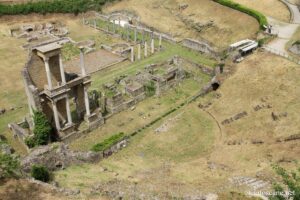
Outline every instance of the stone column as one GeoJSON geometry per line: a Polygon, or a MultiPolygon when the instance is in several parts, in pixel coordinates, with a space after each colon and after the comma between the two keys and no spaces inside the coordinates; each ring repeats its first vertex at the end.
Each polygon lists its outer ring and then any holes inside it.
{"type": "Polygon", "coordinates": [[[53,87],[52,82],[50,69],[49,62],[49,58],[45,58],[44,60],[45,64],[46,76],[47,74],[48,88],[51,90],[53,87]]]}
{"type": "Polygon", "coordinates": [[[97,28],[96,19],[94,19],[94,28],[96,29],[97,28]]]}
{"type": "Polygon", "coordinates": [[[85,18],[83,16],[82,21],[83,25],[85,25],[85,18]]]}
{"type": "Polygon", "coordinates": [[[126,24],[126,28],[127,38],[127,42],[129,42],[130,36],[129,26],[127,25],[126,24]]]}
{"type": "Polygon", "coordinates": [[[135,26],[134,33],[134,42],[137,42],[137,28],[135,26]]]}
{"type": "Polygon", "coordinates": [[[55,100],[54,102],[52,102],[53,111],[54,117],[56,128],[58,130],[58,132],[61,128],[59,120],[58,112],[56,102],[55,100]]]}
{"type": "Polygon", "coordinates": [[[144,34],[145,36],[145,30],[143,28],[142,33],[142,43],[146,42],[145,41],[144,34]]]}
{"type": "Polygon", "coordinates": [[[114,33],[116,32],[115,27],[115,20],[113,20],[113,28],[112,26],[113,30],[113,34],[114,33]]]}
{"type": "Polygon", "coordinates": [[[84,60],[84,51],[83,53],[84,48],[81,47],[80,50],[80,64],[81,72],[82,76],[86,76],[86,72],[84,60]]]}
{"type": "Polygon", "coordinates": [[[152,37],[151,42],[151,54],[154,54],[155,49],[154,44],[154,39],[152,37]]]}
{"type": "Polygon", "coordinates": [[[162,34],[160,34],[159,39],[159,49],[161,49],[162,45],[162,34]]]}
{"type": "Polygon", "coordinates": [[[147,50],[148,47],[147,46],[147,41],[145,41],[144,50],[144,57],[146,58],[148,55],[148,51],[147,53],[148,48],[147,50]]]}
{"type": "Polygon", "coordinates": [[[88,93],[88,88],[86,87],[84,87],[84,97],[85,101],[86,115],[88,117],[91,115],[90,110],[89,100],[88,93]]]}
{"type": "Polygon", "coordinates": [[[59,61],[60,71],[62,83],[64,86],[66,83],[66,81],[64,69],[62,58],[62,54],[59,54],[59,61]]]}
{"type": "Polygon", "coordinates": [[[131,47],[131,62],[134,62],[134,49],[135,48],[131,47]]]}
{"type": "Polygon", "coordinates": [[[71,114],[70,107],[69,97],[66,97],[66,110],[67,114],[68,124],[71,125],[73,123],[72,120],[71,114]]]}
{"type": "Polygon", "coordinates": [[[141,60],[141,44],[139,42],[138,47],[138,58],[136,59],[141,60]]]}

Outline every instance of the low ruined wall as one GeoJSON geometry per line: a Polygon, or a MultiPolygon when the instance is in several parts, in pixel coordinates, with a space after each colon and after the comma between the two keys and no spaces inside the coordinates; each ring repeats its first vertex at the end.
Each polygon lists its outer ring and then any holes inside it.
{"type": "Polygon", "coordinates": [[[181,41],[182,45],[190,49],[211,55],[211,56],[216,57],[218,56],[218,54],[208,42],[204,41],[200,41],[188,38],[181,41]]]}

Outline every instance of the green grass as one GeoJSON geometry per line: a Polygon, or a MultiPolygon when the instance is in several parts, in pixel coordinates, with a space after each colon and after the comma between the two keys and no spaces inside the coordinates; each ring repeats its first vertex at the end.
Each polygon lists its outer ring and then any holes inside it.
{"type": "Polygon", "coordinates": [[[62,49],[62,54],[65,61],[69,61],[70,60],[74,57],[80,54],[80,52],[79,48],[75,46],[75,45],[71,43],[68,43],[64,45],[62,49]]]}
{"type": "Polygon", "coordinates": [[[192,96],[198,93],[202,86],[210,80],[210,77],[207,75],[203,75],[203,81],[200,83],[192,79],[194,78],[185,79],[181,84],[174,88],[169,90],[160,97],[152,97],[148,98],[141,102],[137,105],[135,110],[126,110],[113,116],[106,121],[105,125],[93,131],[85,136],[84,140],[80,139],[73,141],[70,145],[71,148],[75,150],[88,150],[94,145],[104,140],[109,137],[114,133],[123,132],[127,135],[129,135],[141,128],[144,127],[171,110],[172,109],[177,107],[188,100],[192,96]],[[123,123],[125,126],[118,126],[123,123]],[[141,113],[145,113],[141,116],[139,114],[141,113]],[[127,120],[132,117],[131,121],[127,120]],[[155,109],[151,109],[151,107],[155,107],[155,109]]]}
{"type": "Polygon", "coordinates": [[[177,55],[189,60],[194,61],[192,62],[203,64],[209,67],[215,67],[217,63],[216,61],[203,55],[196,52],[188,49],[177,44],[173,44],[165,42],[163,44],[165,50],[155,54],[143,60],[132,63],[127,62],[119,64],[108,70],[101,71],[97,73],[93,74],[92,79],[93,83],[92,84],[92,88],[96,89],[102,87],[103,84],[109,82],[110,80],[114,80],[114,78],[124,74],[128,75],[132,75],[139,71],[139,70],[144,69],[145,66],[150,64],[162,62],[167,60],[171,58],[175,55],[177,55]]]}
{"type": "Polygon", "coordinates": [[[101,142],[94,145],[91,149],[92,151],[99,152],[104,151],[111,147],[111,146],[116,144],[122,140],[125,136],[123,132],[121,132],[119,133],[114,135],[108,138],[101,142]]]}

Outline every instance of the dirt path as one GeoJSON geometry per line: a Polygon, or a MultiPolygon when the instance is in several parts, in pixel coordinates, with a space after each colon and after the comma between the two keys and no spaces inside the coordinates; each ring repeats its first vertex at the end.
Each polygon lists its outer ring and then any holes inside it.
{"type": "Polygon", "coordinates": [[[281,0],[282,2],[286,4],[289,9],[291,13],[291,18],[290,23],[283,22],[275,19],[271,17],[267,17],[268,21],[269,24],[272,25],[273,29],[272,31],[278,35],[278,37],[268,44],[266,46],[271,49],[287,54],[288,53],[286,50],[286,45],[290,40],[300,25],[300,14],[299,10],[297,6],[292,4],[285,0],[281,0]]]}

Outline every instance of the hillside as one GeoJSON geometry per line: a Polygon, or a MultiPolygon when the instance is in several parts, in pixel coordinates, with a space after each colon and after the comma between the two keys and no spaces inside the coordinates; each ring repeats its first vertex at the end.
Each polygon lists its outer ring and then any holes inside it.
{"type": "MultiPolygon", "coordinates": [[[[97,5],[101,5],[102,12],[85,10],[98,10],[97,6],[80,11],[74,7],[75,13],[63,14],[54,11],[46,14],[6,15],[0,17],[0,131],[0,155],[11,155],[20,161],[17,176],[4,176],[5,159],[0,160],[0,200],[19,199],[152,199],[257,200],[270,198],[263,192],[274,192],[273,183],[284,184],[273,168],[278,165],[288,170],[296,170],[300,157],[299,133],[300,93],[300,78],[299,56],[290,57],[277,49],[269,53],[266,46],[279,39],[292,42],[299,40],[299,24],[290,24],[291,15],[287,7],[279,0],[252,1],[238,0],[233,1],[262,14],[270,22],[278,22],[274,27],[284,29],[285,25],[298,29],[291,38],[280,38],[275,34],[262,30],[257,20],[252,16],[209,0],[123,0],[113,2],[97,1],[97,5]],[[42,112],[52,128],[45,145],[28,149],[22,138],[7,126],[12,123],[26,131],[25,138],[35,137],[36,132],[25,125],[34,127],[29,110],[33,109],[32,91],[37,109],[42,112]],[[45,167],[50,174],[50,181],[46,183],[36,182],[28,177],[34,177],[31,171],[35,165],[45,167]],[[229,44],[251,38],[251,43],[235,48],[229,44]],[[22,70],[28,71],[28,76],[20,75],[22,70]],[[59,30],[67,30],[65,34],[60,34],[59,30]],[[93,118],[99,120],[95,124],[93,118]]],[[[7,5],[26,1],[0,1],[7,5]]]]}

